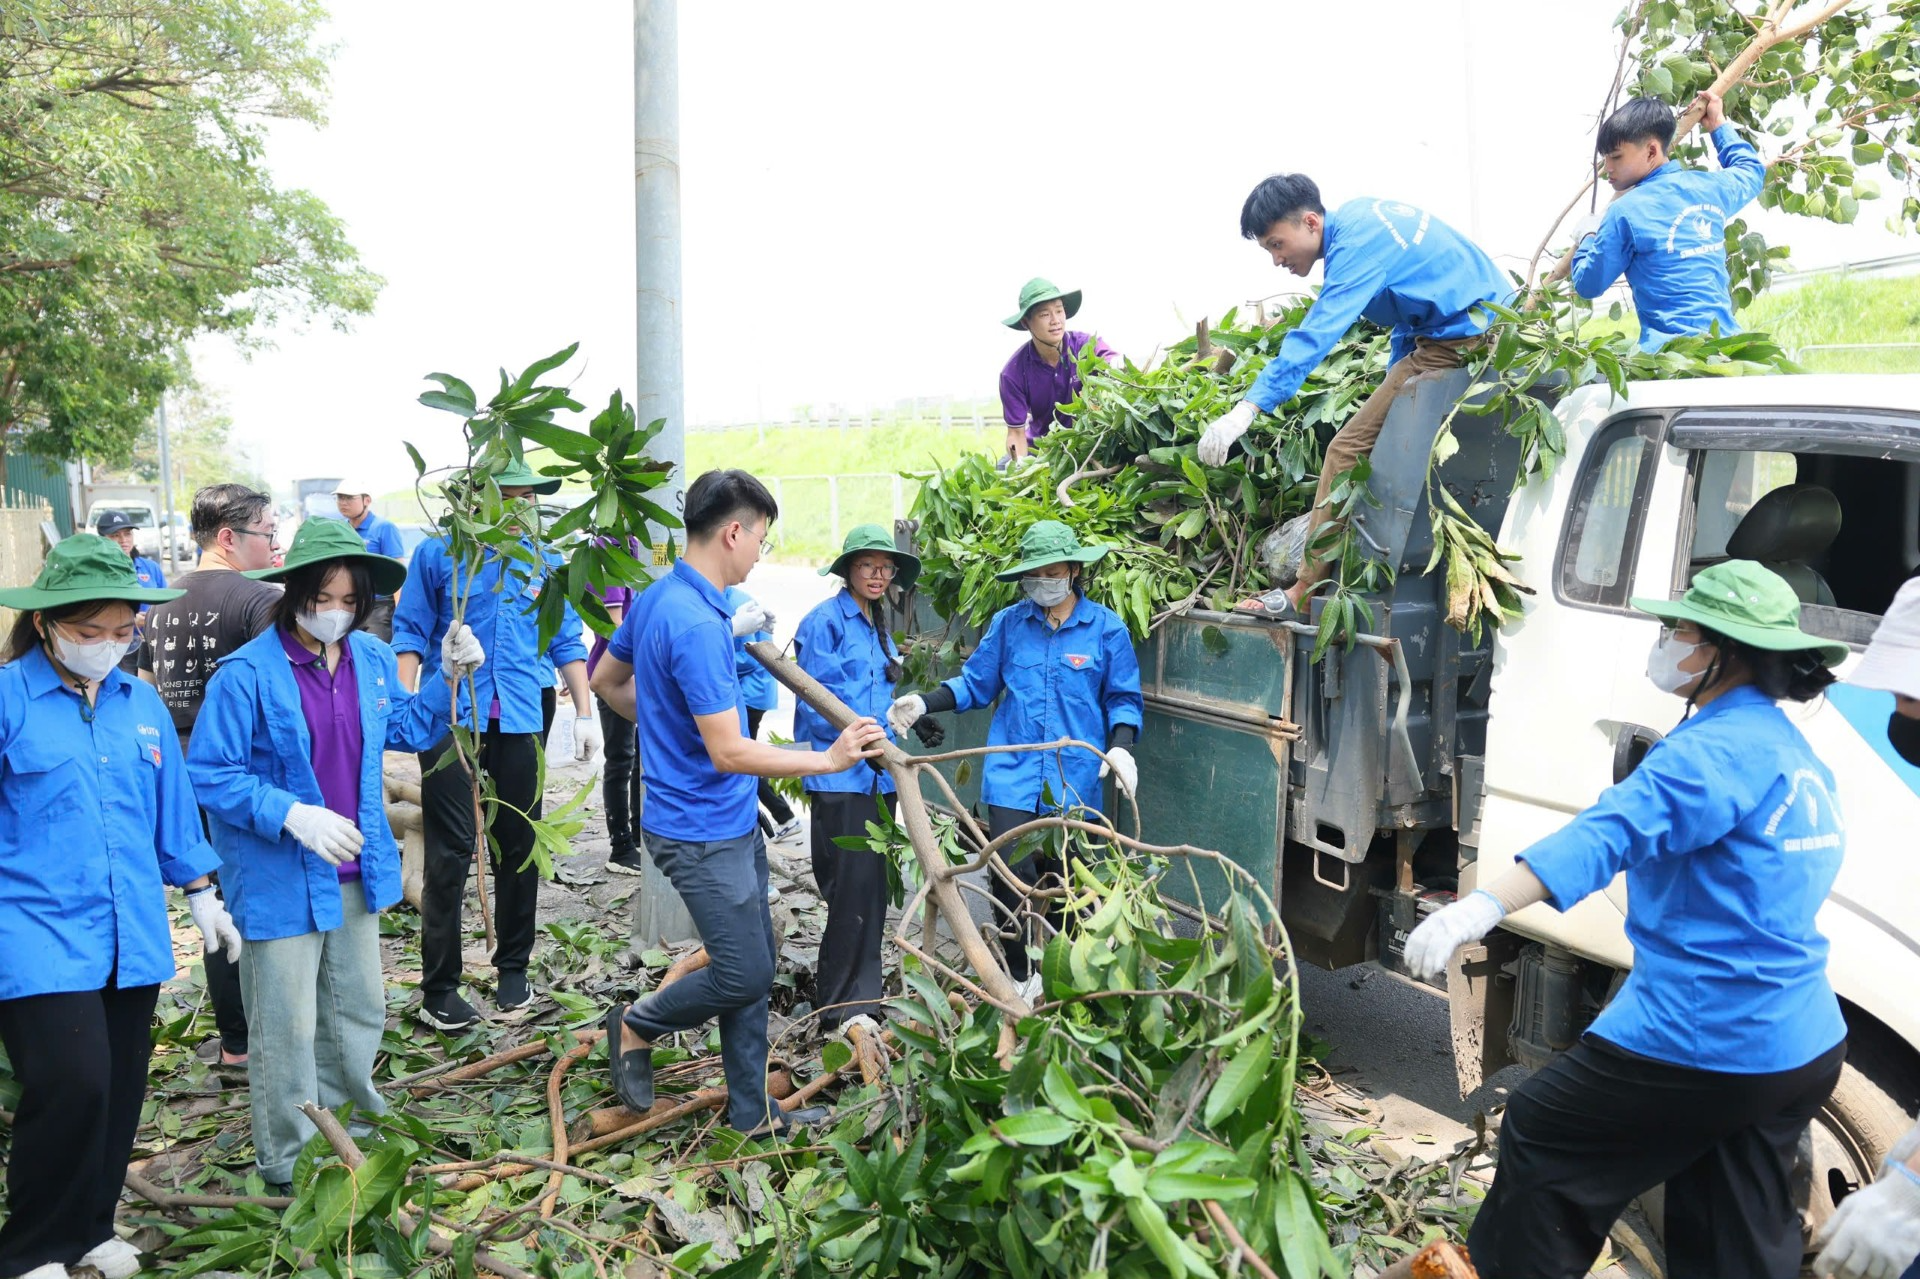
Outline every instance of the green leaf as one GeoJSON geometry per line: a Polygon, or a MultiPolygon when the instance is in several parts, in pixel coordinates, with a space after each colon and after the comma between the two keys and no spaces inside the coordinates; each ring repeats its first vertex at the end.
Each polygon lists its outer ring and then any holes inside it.
{"type": "Polygon", "coordinates": [[[1033,1146],[1052,1146],[1069,1140],[1077,1130],[1074,1124],[1053,1110],[1042,1107],[1004,1117],[994,1122],[993,1127],[1003,1138],[1018,1145],[1033,1146]]]}
{"type": "Polygon", "coordinates": [[[1238,1110],[1258,1085],[1273,1060],[1273,1034],[1269,1031],[1246,1043],[1230,1060],[1209,1094],[1203,1113],[1204,1121],[1212,1128],[1238,1110]]]}

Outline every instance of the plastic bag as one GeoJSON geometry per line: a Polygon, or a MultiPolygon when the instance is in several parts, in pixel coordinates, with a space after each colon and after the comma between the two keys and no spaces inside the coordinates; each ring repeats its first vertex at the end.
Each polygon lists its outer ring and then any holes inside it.
{"type": "Polygon", "coordinates": [[[1282,587],[1291,586],[1299,579],[1312,521],[1311,511],[1295,517],[1268,533],[1260,545],[1259,552],[1263,565],[1274,584],[1282,587]]]}

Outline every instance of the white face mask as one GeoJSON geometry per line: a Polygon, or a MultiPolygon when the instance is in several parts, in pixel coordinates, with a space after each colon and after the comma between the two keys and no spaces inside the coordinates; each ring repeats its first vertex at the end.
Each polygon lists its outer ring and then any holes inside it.
{"type": "Polygon", "coordinates": [[[1039,577],[1029,576],[1021,578],[1021,586],[1027,597],[1042,608],[1050,608],[1063,602],[1067,597],[1071,588],[1071,579],[1063,577],[1039,577]]]}
{"type": "Polygon", "coordinates": [[[88,682],[97,682],[104,679],[119,663],[129,650],[127,644],[113,639],[89,643],[79,643],[68,639],[56,629],[51,629],[51,644],[57,658],[73,676],[88,682]]]}
{"type": "Polygon", "coordinates": [[[1681,671],[1681,663],[1689,658],[1702,644],[1686,644],[1664,630],[1650,651],[1646,673],[1650,681],[1663,692],[1676,695],[1689,683],[1699,678],[1701,674],[1681,671]]]}
{"type": "Polygon", "coordinates": [[[298,616],[299,623],[309,634],[324,644],[331,644],[340,641],[353,627],[353,612],[341,610],[327,610],[320,612],[303,611],[298,616]]]}

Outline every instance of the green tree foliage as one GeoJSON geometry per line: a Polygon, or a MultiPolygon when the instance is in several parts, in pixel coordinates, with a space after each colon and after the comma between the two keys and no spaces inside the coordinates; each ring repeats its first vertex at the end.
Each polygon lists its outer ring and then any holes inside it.
{"type": "MultiPolygon", "coordinates": [[[[171,391],[168,400],[169,452],[174,475],[173,499],[177,510],[186,511],[194,491],[215,483],[243,483],[263,492],[271,489],[257,462],[232,440],[233,422],[223,401],[195,382],[171,391]]],[[[116,471],[95,470],[95,478],[102,481],[126,480],[153,483],[162,481],[156,429],[144,429],[132,448],[126,468],[116,471]]]]}
{"type": "Polygon", "coordinates": [[[325,317],[337,323],[370,310],[381,280],[361,268],[338,220],[308,191],[279,189],[262,163],[265,127],[273,119],[320,123],[325,59],[314,38],[325,11],[313,0],[8,0],[0,9],[0,443],[56,458],[126,459],[165,388],[181,380],[178,346],[195,333],[220,332],[242,339],[281,318],[325,317]]]}

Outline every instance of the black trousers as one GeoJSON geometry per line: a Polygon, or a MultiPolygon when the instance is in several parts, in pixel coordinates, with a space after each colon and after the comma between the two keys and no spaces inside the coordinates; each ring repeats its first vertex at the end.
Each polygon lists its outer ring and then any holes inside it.
{"type": "Polygon", "coordinates": [[[0,1275],[19,1275],[45,1264],[75,1265],[83,1254],[113,1237],[113,1222],[144,1099],[158,985],[43,995],[0,1001],[0,1034],[21,1092],[13,1128],[7,1178],[8,1216],[0,1231],[0,1275]]]}
{"type": "Polygon", "coordinates": [[[643,779],[638,763],[637,728],[634,722],[623,717],[602,699],[597,706],[604,742],[603,800],[613,855],[632,854],[639,845],[643,779]]]}
{"type": "Polygon", "coordinates": [[[1801,1221],[1789,1181],[1800,1136],[1835,1086],[1845,1054],[1844,1042],[1799,1069],[1757,1076],[1701,1071],[1650,1060],[1590,1035],[1523,1083],[1512,1097],[1499,1137],[1497,1174],[1467,1238],[1471,1258],[1482,1279],[1574,1279],[1586,1275],[1615,1219],[1634,1197],[1665,1182],[1667,1275],[1676,1279],[1795,1279],[1802,1259],[1801,1221]]]}
{"type": "MultiPolygon", "coordinates": [[[[457,988],[462,974],[463,902],[475,843],[470,779],[460,765],[450,736],[419,757],[422,770],[422,822],[425,857],[422,903],[422,991],[433,995],[457,988]],[[445,766],[433,771],[442,755],[451,757],[445,766]]],[[[495,890],[493,919],[497,944],[492,958],[496,970],[525,972],[534,942],[540,875],[528,859],[533,845],[532,830],[519,813],[499,806],[490,810],[490,871],[495,890]]],[[[537,788],[539,740],[535,734],[501,732],[493,720],[481,740],[480,761],[491,776],[498,799],[536,818],[543,802],[537,788]]]]}
{"type": "Polygon", "coordinates": [[[879,822],[879,798],[869,793],[814,792],[810,794],[811,819],[810,832],[811,867],[828,912],[816,965],[816,1008],[825,1009],[820,1018],[822,1029],[831,1029],[857,1014],[878,1015],[882,989],[881,949],[887,908],[885,864],[879,854],[842,848],[833,842],[838,837],[864,836],[868,822],[879,822]]]}
{"type": "MultiPolygon", "coordinates": [[[[1038,913],[1058,930],[1064,928],[1065,908],[1064,899],[1049,899],[1042,911],[1031,911],[1026,900],[995,875],[991,884],[994,901],[1002,908],[995,911],[995,923],[1000,932],[1009,976],[1016,981],[1025,981],[1032,971],[1026,949],[1030,940],[1041,945],[1046,938],[1030,921],[1038,913]]],[[[1057,888],[1063,884],[1064,866],[1058,858],[1040,853],[1017,861],[1003,855],[1013,873],[1030,885],[1057,888]]],[[[989,805],[988,835],[993,839],[1042,815],[1036,812],[989,805]]]]}
{"type": "MultiPolygon", "coordinates": [[[[789,803],[774,790],[769,779],[761,778],[758,783],[757,794],[758,801],[772,818],[774,825],[769,827],[764,817],[760,820],[764,833],[770,836],[778,826],[782,826],[793,820],[794,812],[789,803]]],[[[762,709],[748,708],[747,713],[747,737],[756,738],[765,713],[762,709]]]]}
{"type": "MultiPolygon", "coordinates": [[[[237,962],[226,959],[224,951],[210,946],[202,957],[209,997],[222,1050],[233,1056],[247,1056],[249,1041],[244,1001],[237,962]]],[[[205,811],[201,809],[202,831],[210,834],[205,811]]],[[[217,892],[224,902],[224,893],[218,888],[219,877],[216,871],[212,876],[217,892]]],[[[181,744],[184,755],[187,742],[183,739],[181,744]]]]}

